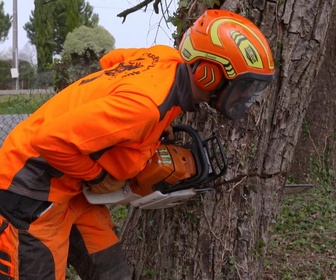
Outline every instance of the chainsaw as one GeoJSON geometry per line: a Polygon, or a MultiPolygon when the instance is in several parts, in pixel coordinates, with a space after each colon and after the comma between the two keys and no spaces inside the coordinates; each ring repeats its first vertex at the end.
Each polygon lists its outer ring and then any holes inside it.
{"type": "Polygon", "coordinates": [[[171,207],[184,202],[195,196],[196,194],[214,189],[214,187],[205,187],[204,185],[220,177],[225,173],[227,166],[227,159],[220,140],[217,134],[207,139],[202,141],[197,131],[190,126],[181,124],[173,126],[173,133],[184,134],[189,143],[180,145],[167,143],[163,140],[152,157],[148,162],[145,168],[133,178],[129,180],[123,188],[117,191],[106,194],[95,194],[90,192],[89,188],[84,188],[83,191],[86,198],[91,204],[98,204],[131,205],[143,209],[158,209],[171,207]]]}

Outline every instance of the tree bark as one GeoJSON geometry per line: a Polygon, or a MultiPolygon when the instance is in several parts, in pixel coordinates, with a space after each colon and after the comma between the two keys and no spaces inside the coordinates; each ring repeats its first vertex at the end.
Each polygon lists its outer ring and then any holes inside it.
{"type": "Polygon", "coordinates": [[[329,32],[329,23],[335,12],[336,0],[240,1],[225,1],[223,8],[229,8],[246,16],[259,25],[269,40],[274,53],[277,70],[277,78],[261,98],[252,107],[247,119],[234,122],[225,120],[213,110],[204,105],[198,113],[185,114],[180,122],[190,124],[197,129],[204,138],[215,132],[220,133],[229,161],[229,167],[225,176],[213,183],[217,186],[216,190],[200,195],[185,204],[170,209],[158,210],[148,210],[130,209],[128,220],[121,234],[121,239],[134,273],[134,279],[203,279],[257,279],[262,267],[263,256],[270,236],[270,228],[277,214],[284,184],[289,171],[305,114],[313,93],[311,89],[319,70],[325,50],[325,41],[328,36],[335,36],[329,32]]]}
{"type": "Polygon", "coordinates": [[[336,63],[336,14],[334,11],[328,33],[329,35],[325,44],[326,50],[322,59],[322,66],[313,84],[312,91],[312,99],[307,110],[299,140],[295,149],[295,153],[291,173],[295,182],[309,182],[314,184],[318,184],[314,178],[317,172],[320,174],[324,174],[324,178],[329,181],[331,185],[335,186],[335,182],[336,154],[334,150],[336,143],[335,127],[336,123],[335,113],[336,111],[336,63]]]}

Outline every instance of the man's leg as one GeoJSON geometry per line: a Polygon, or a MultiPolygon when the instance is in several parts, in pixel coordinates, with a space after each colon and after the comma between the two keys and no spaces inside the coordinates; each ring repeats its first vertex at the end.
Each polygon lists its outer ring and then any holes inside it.
{"type": "Polygon", "coordinates": [[[127,280],[131,279],[127,262],[118,239],[113,230],[113,226],[108,209],[104,206],[92,205],[87,202],[84,196],[78,196],[77,201],[72,203],[70,207],[76,207],[77,212],[81,208],[81,214],[76,218],[75,225],[71,228],[69,254],[68,260],[78,273],[82,280],[127,280]]]}
{"type": "Polygon", "coordinates": [[[14,270],[14,279],[27,280],[35,279],[38,280],[64,280],[67,256],[69,244],[69,235],[73,220],[66,204],[61,205],[42,202],[7,192],[1,192],[1,200],[0,211],[9,223],[3,234],[5,234],[1,241],[0,245],[6,245],[8,239],[11,260],[14,270]],[[15,198],[16,203],[6,203],[15,198]],[[6,195],[8,199],[5,199],[6,195]]]}
{"type": "Polygon", "coordinates": [[[14,270],[13,257],[14,247],[9,238],[9,230],[10,232],[9,224],[3,220],[3,219],[0,215],[0,280],[13,280],[14,278],[14,270]]]}

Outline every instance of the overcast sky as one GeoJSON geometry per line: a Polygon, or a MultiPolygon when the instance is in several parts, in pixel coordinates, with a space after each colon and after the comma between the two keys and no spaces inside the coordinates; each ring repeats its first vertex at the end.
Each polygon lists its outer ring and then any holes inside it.
{"type": "MultiPolygon", "coordinates": [[[[162,15],[157,15],[153,12],[152,3],[149,6],[147,12],[141,11],[128,15],[125,22],[122,25],[122,18],[115,16],[124,10],[133,6],[139,3],[139,0],[87,0],[94,9],[94,13],[99,14],[99,24],[109,31],[112,34],[116,41],[116,48],[139,47],[148,47],[154,44],[164,44],[173,46],[171,35],[174,31],[174,27],[167,28],[166,24],[162,18],[162,15]],[[158,29],[158,24],[161,27],[158,29]]],[[[28,41],[25,31],[23,29],[23,25],[29,21],[29,17],[34,9],[34,0],[17,0],[18,6],[18,46],[20,51],[28,41]]],[[[4,9],[6,14],[13,15],[13,0],[2,0],[4,3],[4,9]]],[[[0,51],[10,48],[12,45],[12,28],[10,29],[8,39],[0,45],[0,51]]],[[[175,4],[173,4],[171,10],[176,10],[175,4]]],[[[175,3],[176,1],[171,1],[175,3]]]]}

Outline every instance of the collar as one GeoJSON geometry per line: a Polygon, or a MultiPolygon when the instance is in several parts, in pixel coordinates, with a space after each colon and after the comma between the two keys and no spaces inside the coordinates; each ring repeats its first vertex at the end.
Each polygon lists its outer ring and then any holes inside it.
{"type": "Polygon", "coordinates": [[[177,68],[174,81],[169,93],[163,103],[158,106],[160,113],[160,121],[164,118],[166,114],[172,107],[176,106],[180,107],[182,111],[196,111],[197,108],[194,103],[192,91],[189,78],[187,66],[186,64],[178,64],[177,68]]]}
{"type": "Polygon", "coordinates": [[[186,63],[183,63],[178,65],[177,72],[176,71],[175,81],[172,90],[176,96],[178,104],[184,112],[185,111],[195,111],[197,108],[194,103],[193,95],[190,83],[189,74],[186,63]]]}

